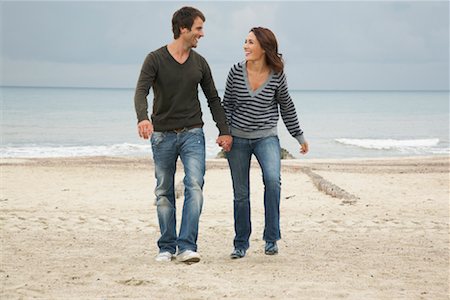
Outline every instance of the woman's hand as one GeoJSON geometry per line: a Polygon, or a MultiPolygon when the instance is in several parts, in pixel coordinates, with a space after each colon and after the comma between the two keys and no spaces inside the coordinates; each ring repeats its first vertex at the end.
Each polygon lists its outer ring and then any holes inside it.
{"type": "Polygon", "coordinates": [[[307,142],[306,141],[302,144],[301,145],[300,153],[304,155],[304,154],[308,153],[309,150],[309,146],[307,142]]]}

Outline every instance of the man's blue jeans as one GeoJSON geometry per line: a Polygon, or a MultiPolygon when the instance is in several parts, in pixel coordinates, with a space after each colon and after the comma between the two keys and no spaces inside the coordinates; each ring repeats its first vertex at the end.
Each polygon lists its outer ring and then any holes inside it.
{"type": "Polygon", "coordinates": [[[203,190],[205,170],[205,140],[202,128],[194,128],[178,133],[172,131],[162,132],[153,132],[151,139],[153,155],[155,167],[156,186],[155,193],[157,200],[157,212],[159,221],[161,236],[158,241],[158,246],[161,252],[167,251],[175,255],[178,245],[178,252],[181,253],[187,250],[197,251],[198,225],[203,203],[203,190]],[[179,156],[183,164],[185,173],[184,182],[185,189],[184,193],[185,197],[182,214],[181,224],[178,237],[176,230],[176,215],[175,186],[174,182],[176,169],[176,163],[179,156]]]}
{"type": "Polygon", "coordinates": [[[262,170],[264,187],[265,229],[264,227],[263,239],[268,242],[275,242],[281,238],[279,220],[280,195],[281,185],[280,173],[281,165],[280,147],[279,140],[277,136],[255,139],[249,139],[233,137],[233,143],[231,151],[227,153],[227,157],[231,172],[234,192],[234,217],[235,231],[234,248],[246,250],[249,248],[249,238],[251,233],[250,192],[250,179],[249,181],[251,157],[253,153],[257,159],[262,170]]]}

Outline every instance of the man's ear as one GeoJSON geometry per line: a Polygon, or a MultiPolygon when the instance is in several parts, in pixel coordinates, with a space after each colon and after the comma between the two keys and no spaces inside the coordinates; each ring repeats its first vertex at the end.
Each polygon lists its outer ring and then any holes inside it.
{"type": "Polygon", "coordinates": [[[185,28],[181,27],[180,28],[180,34],[186,33],[190,31],[188,28],[184,27],[185,28]]]}

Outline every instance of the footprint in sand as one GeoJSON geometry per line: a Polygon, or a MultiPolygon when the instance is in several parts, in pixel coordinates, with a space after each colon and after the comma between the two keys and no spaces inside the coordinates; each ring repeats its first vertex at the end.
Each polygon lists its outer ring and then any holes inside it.
{"type": "Polygon", "coordinates": [[[105,217],[99,217],[98,220],[105,223],[108,223],[108,219],[105,217]]]}
{"type": "Polygon", "coordinates": [[[142,280],[133,278],[129,279],[120,281],[116,281],[117,283],[129,286],[135,286],[150,285],[155,283],[155,281],[142,280]]]}
{"type": "Polygon", "coordinates": [[[82,216],[78,216],[78,220],[77,224],[81,225],[82,224],[86,224],[87,222],[87,218],[82,216]]]}

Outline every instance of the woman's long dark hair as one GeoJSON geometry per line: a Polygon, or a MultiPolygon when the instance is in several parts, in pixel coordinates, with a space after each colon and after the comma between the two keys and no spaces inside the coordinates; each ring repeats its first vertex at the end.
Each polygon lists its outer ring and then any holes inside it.
{"type": "Polygon", "coordinates": [[[284,63],[282,57],[282,55],[278,53],[278,44],[275,36],[273,32],[267,28],[259,27],[254,27],[249,31],[254,33],[262,48],[265,52],[266,62],[271,69],[276,73],[280,73],[284,67],[284,63]]]}

